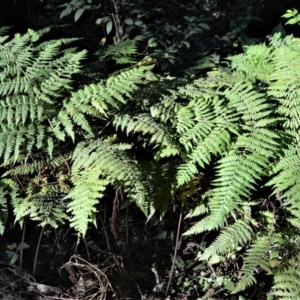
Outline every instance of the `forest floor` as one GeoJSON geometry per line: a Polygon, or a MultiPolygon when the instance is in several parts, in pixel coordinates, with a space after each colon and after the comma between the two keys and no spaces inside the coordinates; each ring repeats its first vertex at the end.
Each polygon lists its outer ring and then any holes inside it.
{"type": "MultiPolygon", "coordinates": [[[[24,242],[29,247],[20,251],[24,231],[17,225],[13,226],[0,237],[0,299],[14,300],[25,299],[116,299],[143,299],[147,300],[166,299],[163,292],[163,287],[167,281],[172,262],[171,257],[174,250],[174,235],[176,231],[176,223],[169,220],[169,224],[146,224],[139,212],[129,217],[127,212],[123,213],[113,222],[103,216],[97,229],[91,226],[85,238],[77,244],[77,234],[68,228],[46,229],[41,233],[41,228],[32,223],[28,222],[24,237],[24,242]],[[41,236],[40,245],[38,241],[41,236]]],[[[171,299],[187,300],[188,293],[183,293],[171,299]]]]}
{"type": "MultiPolygon", "coordinates": [[[[204,299],[217,300],[230,300],[245,299],[235,295],[230,295],[223,286],[217,286],[211,279],[215,275],[220,277],[235,272],[224,263],[210,269],[205,269],[204,263],[195,259],[197,252],[201,250],[204,238],[209,239],[209,235],[203,236],[181,237],[178,243],[175,243],[180,212],[175,209],[165,214],[163,222],[154,217],[148,223],[138,209],[133,208],[120,210],[117,217],[113,219],[110,208],[106,212],[99,213],[97,228],[91,225],[85,237],[78,242],[78,235],[67,226],[55,229],[37,227],[35,223],[28,221],[23,230],[17,225],[12,224],[0,238],[0,299],[11,300],[31,299],[50,300],[105,300],[200,300],[204,299]],[[22,240],[27,247],[21,251],[22,240]],[[176,247],[178,251],[175,260],[173,260],[176,247]]],[[[252,287],[244,293],[247,299],[266,300],[266,284],[252,287]]],[[[190,225],[184,222],[181,229],[182,233],[190,225]]]]}

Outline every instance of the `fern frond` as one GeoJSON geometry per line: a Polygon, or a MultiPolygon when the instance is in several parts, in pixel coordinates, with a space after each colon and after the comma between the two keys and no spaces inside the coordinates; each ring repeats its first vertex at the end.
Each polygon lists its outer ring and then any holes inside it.
{"type": "MultiPolygon", "coordinates": [[[[48,144],[48,154],[51,155],[53,150],[53,145],[52,134],[58,138],[63,139],[64,133],[53,128],[51,133],[52,119],[55,120],[57,111],[66,96],[69,96],[71,85],[73,81],[72,77],[80,71],[80,62],[85,58],[86,52],[82,51],[75,53],[75,51],[62,50],[61,46],[75,39],[64,39],[42,42],[38,41],[47,30],[37,32],[30,30],[24,35],[17,34],[15,37],[9,40],[2,38],[0,45],[0,116],[1,124],[0,133],[1,147],[0,152],[6,164],[12,154],[16,159],[20,154],[27,151],[28,156],[34,147],[39,149],[48,144]]],[[[73,128],[69,125],[68,130],[68,134],[74,136],[73,128]]]]}
{"type": "Polygon", "coordinates": [[[132,133],[141,133],[144,135],[148,134],[152,137],[149,140],[149,144],[159,145],[160,144],[172,144],[172,136],[171,138],[172,133],[167,126],[158,122],[150,116],[145,113],[144,114],[140,114],[132,116],[128,114],[124,115],[117,115],[114,119],[114,126],[118,129],[119,127],[122,131],[126,131],[127,134],[132,133]]]}
{"type": "Polygon", "coordinates": [[[1,236],[4,232],[5,228],[5,226],[8,216],[8,207],[7,203],[8,199],[7,200],[8,191],[3,184],[2,185],[0,181],[0,232],[1,236]]]}
{"type": "Polygon", "coordinates": [[[147,189],[143,182],[143,176],[135,162],[123,151],[131,148],[131,145],[121,144],[114,144],[101,140],[98,140],[87,143],[79,143],[76,148],[73,155],[72,178],[76,184],[75,189],[66,197],[74,199],[68,204],[69,210],[73,216],[71,225],[80,230],[80,233],[85,234],[88,222],[92,221],[95,211],[94,207],[96,203],[102,196],[105,186],[110,183],[114,183],[118,185],[123,185],[125,191],[128,195],[146,215],[152,214],[154,210],[149,204],[147,200],[147,189]],[[78,207],[86,205],[86,210],[78,210],[78,207]],[[91,183],[88,183],[90,177],[91,183]],[[80,198],[76,197],[80,194],[80,198]]]}
{"type": "Polygon", "coordinates": [[[151,105],[150,109],[150,113],[153,118],[161,120],[164,123],[171,122],[172,126],[175,123],[176,115],[179,109],[180,105],[176,102],[177,96],[175,91],[170,91],[170,95],[159,95],[160,97],[158,104],[156,101],[151,105]]]}
{"type": "Polygon", "coordinates": [[[54,132],[59,139],[64,140],[65,136],[64,131],[74,140],[74,124],[79,126],[91,135],[93,135],[91,128],[87,120],[86,115],[95,116],[100,119],[106,118],[109,111],[113,108],[118,108],[121,103],[125,103],[131,96],[131,93],[138,89],[138,85],[147,82],[146,80],[154,80],[155,78],[150,71],[152,67],[150,66],[127,70],[115,76],[111,76],[106,82],[102,82],[85,86],[82,90],[72,93],[72,97],[64,102],[63,107],[54,121],[54,132]]]}
{"type": "Polygon", "coordinates": [[[95,206],[104,195],[105,188],[111,181],[101,178],[101,169],[94,168],[92,169],[85,169],[73,175],[72,179],[74,184],[74,188],[70,192],[64,199],[72,199],[68,206],[68,212],[71,212],[72,216],[70,220],[70,225],[75,228],[76,231],[84,236],[88,228],[88,222],[95,222],[96,209],[95,206]]]}
{"type": "Polygon", "coordinates": [[[251,82],[255,82],[257,79],[263,82],[270,82],[270,75],[274,71],[274,66],[272,63],[272,54],[273,48],[269,47],[264,44],[254,45],[247,48],[246,53],[240,54],[227,58],[231,61],[231,65],[237,75],[251,81],[251,82]]]}
{"type": "MultiPolygon", "coordinates": [[[[232,134],[237,134],[239,130],[236,124],[236,115],[235,111],[229,109],[223,101],[217,96],[211,96],[202,92],[200,98],[190,101],[189,105],[180,109],[177,114],[178,121],[176,125],[178,134],[180,135],[180,142],[185,148],[188,153],[186,156],[186,162],[179,167],[177,177],[179,187],[190,180],[199,172],[197,166],[204,168],[205,164],[209,164],[212,158],[224,154],[229,148],[230,142],[232,139],[232,134]],[[222,105],[224,109],[220,109],[222,105]]],[[[198,86],[201,81],[198,81],[196,85],[198,86]]]]}
{"type": "MultiPolygon", "coordinates": [[[[22,157],[22,155],[20,155],[18,160],[19,164],[13,167],[7,171],[3,174],[3,177],[21,175],[33,175],[37,173],[42,170],[45,166],[50,167],[56,167],[60,166],[64,164],[70,159],[70,154],[65,154],[67,155],[59,155],[55,157],[48,159],[50,158],[40,158],[42,159],[37,158],[32,162],[27,162],[26,157],[22,157]]],[[[15,162],[13,161],[9,162],[8,163],[8,164],[13,163],[15,162]]]]}
{"type": "Polygon", "coordinates": [[[37,192],[29,186],[28,196],[20,202],[19,202],[15,208],[16,212],[16,221],[20,221],[26,216],[30,216],[31,219],[39,222],[39,225],[43,227],[49,225],[55,229],[59,224],[63,224],[67,219],[66,210],[66,202],[62,200],[64,199],[65,193],[61,191],[57,185],[49,185],[46,183],[41,186],[37,192]]]}
{"type": "Polygon", "coordinates": [[[299,266],[300,268],[299,260],[300,259],[296,258],[291,260],[287,263],[287,265],[280,269],[275,273],[274,279],[274,283],[273,287],[274,291],[273,293],[281,299],[285,299],[289,300],[298,299],[300,296],[299,285],[300,275],[299,266]]]}
{"type": "Polygon", "coordinates": [[[243,246],[250,241],[253,235],[253,231],[250,225],[245,222],[241,220],[237,220],[234,224],[224,228],[220,234],[215,240],[209,247],[205,249],[204,253],[198,255],[199,260],[208,260],[212,256],[219,254],[229,253],[235,249],[239,246],[243,246]]]}
{"type": "Polygon", "coordinates": [[[138,51],[138,42],[142,41],[145,38],[142,36],[137,36],[133,39],[128,38],[124,41],[120,43],[117,45],[111,45],[107,47],[103,53],[103,55],[100,51],[101,58],[105,58],[110,57],[115,60],[117,64],[132,64],[137,62],[137,58],[135,56],[137,55],[138,51]]]}
{"type": "Polygon", "coordinates": [[[242,271],[243,275],[236,285],[236,286],[232,293],[237,293],[244,290],[248,287],[256,284],[256,280],[254,274],[253,274],[257,267],[259,266],[270,274],[274,273],[272,272],[267,253],[270,248],[270,243],[272,242],[270,237],[263,237],[257,239],[247,250],[244,256],[244,265],[241,271],[242,271]]]}
{"type": "Polygon", "coordinates": [[[16,162],[22,151],[26,152],[27,157],[29,156],[33,148],[35,147],[39,150],[44,144],[45,140],[47,140],[46,135],[47,130],[45,126],[38,126],[30,125],[27,127],[19,125],[20,126],[6,126],[3,124],[1,124],[0,129],[0,155],[4,160],[4,165],[7,163],[11,156],[13,156],[16,162]]]}
{"type": "Polygon", "coordinates": [[[300,157],[299,150],[297,145],[289,149],[284,151],[284,155],[278,162],[273,170],[274,178],[266,184],[274,187],[274,194],[278,194],[281,200],[284,204],[286,209],[291,215],[286,218],[298,228],[300,224],[297,220],[299,218],[300,212],[299,198],[300,194],[300,182],[299,178],[300,174],[300,169],[299,165],[300,157]]]}

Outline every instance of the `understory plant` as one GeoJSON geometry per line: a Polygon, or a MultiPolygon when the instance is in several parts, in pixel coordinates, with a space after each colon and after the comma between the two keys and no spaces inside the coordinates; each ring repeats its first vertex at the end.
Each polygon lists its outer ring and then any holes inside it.
{"type": "Polygon", "coordinates": [[[225,289],[232,293],[238,293],[254,285],[259,289],[258,275],[267,273],[274,280],[269,295],[275,299],[297,299],[300,295],[297,287],[299,275],[299,192],[300,188],[299,171],[300,77],[300,40],[289,36],[284,39],[275,34],[264,44],[249,46],[245,53],[228,58],[231,67],[210,69],[205,76],[194,79],[154,76],[151,65],[144,61],[100,79],[80,85],[78,83],[86,53],[68,46],[72,39],[50,40],[40,39],[48,30],[36,32],[30,30],[25,34],[11,37],[2,35],[0,39],[0,151],[2,174],[0,185],[0,233],[4,232],[10,204],[17,222],[21,223],[28,216],[43,226],[55,227],[67,221],[82,237],[86,234],[89,224],[96,221],[98,204],[105,195],[107,188],[122,189],[128,205],[135,203],[149,219],[156,211],[163,217],[172,196],[188,205],[189,193],[183,192],[192,186],[199,188],[197,177],[210,170],[211,176],[197,206],[186,217],[196,220],[194,225],[183,234],[187,236],[215,232],[214,236],[197,252],[197,259],[210,266],[229,262],[229,258],[238,257],[234,262],[240,264],[240,270],[227,279],[225,289]],[[136,148],[146,149],[151,155],[151,160],[139,159],[136,148]]]}

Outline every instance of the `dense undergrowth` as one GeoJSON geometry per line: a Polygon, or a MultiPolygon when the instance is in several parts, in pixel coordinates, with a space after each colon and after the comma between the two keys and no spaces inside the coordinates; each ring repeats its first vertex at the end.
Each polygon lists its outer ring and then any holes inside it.
{"type": "MultiPolygon", "coordinates": [[[[130,2],[114,8],[115,15],[124,18],[123,31],[112,35],[114,23],[104,13],[98,22],[104,29],[107,38],[100,41],[103,47],[112,37],[111,45],[92,54],[73,46],[80,46],[81,40],[74,38],[49,39],[49,29],[30,30],[25,34],[7,35],[7,27],[0,30],[0,153],[2,177],[0,183],[0,234],[5,233],[11,217],[25,229],[26,219],[34,220],[42,229],[41,235],[52,228],[68,228],[77,234],[79,242],[90,233],[93,225],[106,227],[103,221],[99,221],[103,213],[110,212],[110,231],[117,241],[120,233],[126,241],[126,250],[120,243],[116,249],[127,252],[126,260],[131,255],[138,263],[147,265],[147,276],[157,279],[155,284],[157,295],[169,295],[205,299],[296,299],[300,296],[297,286],[299,275],[299,181],[299,109],[300,105],[299,64],[300,40],[291,35],[285,36],[282,26],[263,43],[247,38],[243,31],[250,20],[255,20],[248,10],[246,16],[238,5],[231,13],[239,15],[228,26],[232,29],[208,42],[215,31],[209,24],[210,10],[197,18],[199,7],[185,6],[185,13],[191,12],[188,18],[180,19],[179,27],[169,28],[169,14],[163,14],[161,23],[151,20],[160,9],[145,7],[128,16],[130,2]],[[167,253],[172,247],[175,255],[169,260],[164,256],[161,266],[157,257],[149,265],[143,257],[139,260],[136,249],[146,249],[150,239],[147,253],[154,251],[160,258],[164,255],[157,250],[160,244],[167,253]],[[142,232],[127,223],[138,207],[145,217],[147,236],[143,241],[142,232]],[[229,52],[228,47],[234,41],[240,41],[241,54],[236,54],[236,47],[229,52]],[[127,225],[123,228],[118,217],[126,215],[127,225]],[[246,22],[240,27],[230,27],[238,19],[246,22]],[[128,229],[135,233],[135,239],[128,241],[128,229]],[[219,47],[223,48],[217,55],[209,52],[219,47]],[[137,16],[146,12],[150,14],[146,19],[137,16]],[[170,221],[173,225],[170,233],[166,226],[170,221]],[[159,280],[156,267],[162,268],[159,280]],[[172,222],[175,214],[178,229],[172,222]],[[199,36],[203,37],[203,43],[197,42],[199,36]],[[191,56],[185,57],[187,48],[191,56]],[[111,199],[108,210],[105,204],[111,199]]],[[[105,246],[110,253],[108,237],[105,246]]],[[[11,255],[20,251],[20,245],[11,255]]]]}

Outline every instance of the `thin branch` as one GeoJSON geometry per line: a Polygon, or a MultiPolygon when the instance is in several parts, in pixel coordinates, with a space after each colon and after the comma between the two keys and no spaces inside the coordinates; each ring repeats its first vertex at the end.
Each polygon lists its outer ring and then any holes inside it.
{"type": "Polygon", "coordinates": [[[183,212],[183,204],[182,204],[180,213],[179,218],[178,226],[177,231],[175,247],[174,253],[172,266],[168,283],[165,293],[165,297],[167,297],[170,287],[174,271],[176,258],[177,257],[177,253],[179,241],[181,227],[183,212]]]}

